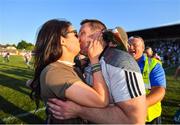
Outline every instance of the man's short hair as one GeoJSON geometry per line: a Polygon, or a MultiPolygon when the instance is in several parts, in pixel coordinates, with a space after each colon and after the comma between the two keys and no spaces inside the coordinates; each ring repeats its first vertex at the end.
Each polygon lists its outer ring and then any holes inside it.
{"type": "Polygon", "coordinates": [[[145,43],[143,38],[139,36],[135,36],[137,35],[129,37],[128,41],[130,45],[130,43],[131,39],[135,38],[140,39],[143,45],[143,46],[145,50],[145,43]]]}
{"type": "Polygon", "coordinates": [[[89,24],[92,30],[103,30],[107,29],[105,24],[100,21],[101,20],[93,19],[85,19],[81,21],[80,25],[82,25],[86,23],[90,23],[89,24]]]}
{"type": "Polygon", "coordinates": [[[144,44],[144,39],[141,37],[136,35],[134,36],[130,36],[128,40],[130,41],[131,39],[136,38],[141,39],[141,40],[144,44]]]}

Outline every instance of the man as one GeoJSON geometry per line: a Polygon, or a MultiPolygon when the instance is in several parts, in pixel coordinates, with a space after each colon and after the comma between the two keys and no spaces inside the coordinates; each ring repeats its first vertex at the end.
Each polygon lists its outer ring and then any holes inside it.
{"type": "MultiPolygon", "coordinates": [[[[104,108],[90,108],[73,103],[75,102],[68,101],[64,102],[60,100],[56,99],[51,99],[48,103],[50,111],[52,112],[54,117],[58,119],[65,119],[79,117],[85,119],[94,123],[117,123],[126,124],[124,123],[133,124],[141,124],[145,123],[146,112],[145,97],[145,90],[143,80],[138,66],[134,59],[127,52],[113,48],[107,47],[108,43],[104,41],[104,51],[102,54],[100,62],[104,78],[109,89],[110,97],[110,103],[111,103],[108,107],[104,108]]],[[[91,41],[92,43],[92,36],[106,29],[106,27],[103,23],[98,20],[85,20],[81,22],[81,26],[79,34],[79,37],[81,49],[81,53],[87,55],[87,49],[91,41]]],[[[125,48],[128,47],[123,43],[127,43],[128,39],[127,38],[127,34],[120,28],[118,27],[119,37],[125,48]]],[[[92,80],[90,76],[91,74],[91,70],[87,69],[85,70],[90,72],[85,72],[86,78],[91,83],[92,80]]]]}
{"type": "Polygon", "coordinates": [[[152,58],[153,56],[153,52],[151,47],[146,47],[145,52],[149,58],[152,58]]]}
{"type": "Polygon", "coordinates": [[[154,58],[148,58],[147,56],[143,55],[144,47],[144,41],[141,37],[137,36],[135,37],[130,37],[129,40],[129,52],[135,59],[138,63],[142,73],[146,89],[146,103],[148,108],[148,112],[146,120],[147,123],[157,124],[161,124],[161,103],[160,103],[163,98],[165,94],[166,82],[165,73],[160,61],[154,58]]]}

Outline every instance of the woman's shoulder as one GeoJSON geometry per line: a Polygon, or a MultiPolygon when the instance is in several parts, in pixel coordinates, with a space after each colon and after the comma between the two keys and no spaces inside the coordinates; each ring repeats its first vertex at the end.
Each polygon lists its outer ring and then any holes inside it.
{"type": "Polygon", "coordinates": [[[71,84],[75,82],[76,81],[81,81],[81,80],[77,75],[73,69],[72,67],[67,67],[66,65],[55,63],[51,63],[53,64],[50,64],[47,66],[45,68],[41,73],[41,78],[45,80],[47,84],[58,84],[71,83],[71,84]]]}
{"type": "Polygon", "coordinates": [[[57,64],[52,63],[48,65],[42,70],[41,75],[44,74],[44,75],[49,73],[49,72],[53,73],[54,71],[55,73],[58,68],[56,65],[57,64]]]}
{"type": "Polygon", "coordinates": [[[57,62],[52,62],[54,63],[51,63],[44,68],[47,70],[69,70],[73,68],[71,67],[69,67],[61,63],[57,62]]]}
{"type": "Polygon", "coordinates": [[[62,64],[58,62],[54,62],[45,67],[41,73],[41,75],[47,78],[47,77],[51,79],[57,79],[55,78],[59,79],[61,78],[64,79],[71,79],[71,78],[73,79],[78,77],[77,73],[74,71],[73,67],[72,67],[62,64]]]}

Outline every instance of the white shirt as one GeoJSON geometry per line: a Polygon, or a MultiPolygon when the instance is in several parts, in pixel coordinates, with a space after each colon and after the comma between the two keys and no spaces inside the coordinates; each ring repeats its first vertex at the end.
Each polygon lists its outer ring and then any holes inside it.
{"type": "MultiPolygon", "coordinates": [[[[110,103],[115,103],[128,100],[132,98],[139,97],[137,96],[145,95],[145,89],[143,79],[141,73],[133,71],[128,71],[128,70],[113,66],[109,64],[108,64],[104,61],[104,57],[102,57],[100,61],[101,66],[103,75],[106,83],[108,87],[110,96],[110,103]]],[[[86,81],[92,85],[92,78],[91,67],[89,64],[89,66],[85,68],[85,73],[86,81]]]]}

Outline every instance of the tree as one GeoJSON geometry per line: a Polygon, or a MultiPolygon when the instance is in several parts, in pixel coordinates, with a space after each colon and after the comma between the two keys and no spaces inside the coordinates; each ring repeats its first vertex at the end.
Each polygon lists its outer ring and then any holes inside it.
{"type": "Polygon", "coordinates": [[[11,45],[16,48],[16,45],[14,44],[11,45]]]}
{"type": "Polygon", "coordinates": [[[28,43],[26,49],[27,50],[33,50],[34,49],[34,45],[32,43],[28,43]]]}
{"type": "Polygon", "coordinates": [[[34,45],[32,43],[28,43],[24,40],[20,40],[22,41],[18,43],[17,48],[18,49],[32,50],[34,49],[34,45]]]}
{"type": "Polygon", "coordinates": [[[23,40],[22,41],[18,43],[17,48],[18,49],[25,49],[27,45],[27,42],[23,40]]]}

